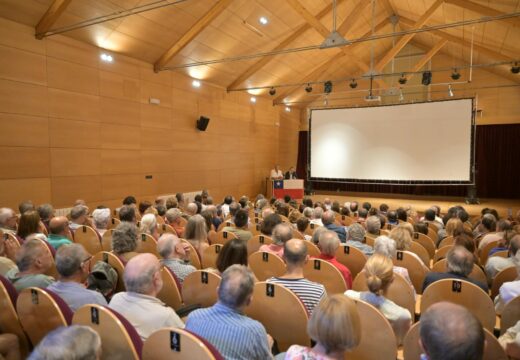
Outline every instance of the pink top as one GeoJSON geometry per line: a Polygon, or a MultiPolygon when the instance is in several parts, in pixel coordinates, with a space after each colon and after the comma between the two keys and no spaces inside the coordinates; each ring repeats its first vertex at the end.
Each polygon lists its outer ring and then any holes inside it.
{"type": "Polygon", "coordinates": [[[327,356],[315,353],[311,348],[301,346],[297,345],[292,345],[287,351],[285,356],[285,360],[333,360],[333,358],[327,356]]]}
{"type": "Polygon", "coordinates": [[[269,245],[265,244],[260,247],[259,251],[267,252],[275,254],[281,258],[283,258],[284,247],[280,245],[270,244],[269,245]]]}

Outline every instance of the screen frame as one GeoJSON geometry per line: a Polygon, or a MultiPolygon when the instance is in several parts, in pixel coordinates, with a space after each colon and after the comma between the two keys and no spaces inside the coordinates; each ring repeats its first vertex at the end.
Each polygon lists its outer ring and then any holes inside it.
{"type": "Polygon", "coordinates": [[[311,108],[309,112],[308,125],[308,130],[307,165],[306,180],[312,182],[348,183],[355,184],[370,184],[393,185],[411,185],[415,186],[419,185],[436,185],[440,186],[449,185],[455,185],[462,186],[475,185],[475,152],[476,114],[476,101],[475,97],[463,97],[465,98],[446,99],[430,101],[412,102],[393,104],[388,104],[373,106],[362,106],[319,108],[311,108]],[[465,181],[443,180],[388,180],[360,179],[348,178],[344,179],[315,177],[311,177],[311,158],[312,146],[311,142],[312,122],[312,115],[313,111],[352,109],[380,107],[397,106],[402,106],[415,104],[432,103],[450,101],[458,101],[461,100],[471,100],[472,109],[471,114],[470,164],[469,169],[469,180],[465,181]]]}

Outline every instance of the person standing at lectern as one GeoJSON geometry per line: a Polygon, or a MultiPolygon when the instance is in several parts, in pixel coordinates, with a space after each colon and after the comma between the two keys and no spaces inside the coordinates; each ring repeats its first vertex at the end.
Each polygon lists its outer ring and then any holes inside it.
{"type": "Polygon", "coordinates": [[[297,179],[298,177],[294,167],[290,167],[288,171],[285,174],[285,179],[297,179]]]}
{"type": "Polygon", "coordinates": [[[283,172],[280,170],[279,165],[275,165],[275,168],[271,170],[270,176],[271,180],[283,180],[284,176],[283,177],[283,172]]]}

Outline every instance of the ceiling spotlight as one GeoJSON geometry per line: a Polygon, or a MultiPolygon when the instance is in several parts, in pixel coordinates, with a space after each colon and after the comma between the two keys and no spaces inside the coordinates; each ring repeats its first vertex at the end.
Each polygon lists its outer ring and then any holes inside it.
{"type": "Polygon", "coordinates": [[[431,84],[432,74],[430,71],[424,71],[422,77],[422,84],[426,86],[431,84]]]}
{"type": "Polygon", "coordinates": [[[449,97],[453,97],[454,95],[453,91],[452,90],[451,84],[449,84],[448,87],[448,93],[449,97]]]}
{"type": "Polygon", "coordinates": [[[519,66],[518,62],[517,62],[513,63],[513,64],[511,68],[511,72],[514,74],[516,74],[520,73],[520,64],[519,66]]]}
{"type": "Polygon", "coordinates": [[[193,80],[192,82],[192,86],[196,88],[200,88],[201,84],[199,80],[193,80]]]}
{"type": "Polygon", "coordinates": [[[452,71],[451,77],[453,80],[458,80],[461,76],[461,75],[456,68],[452,71]]]}
{"type": "Polygon", "coordinates": [[[100,57],[102,61],[112,63],[113,61],[113,57],[110,55],[103,53],[100,56],[100,57]]]}
{"type": "Polygon", "coordinates": [[[328,94],[332,92],[332,89],[333,85],[331,81],[328,81],[324,83],[324,93],[328,94]]]}
{"type": "Polygon", "coordinates": [[[271,87],[269,91],[269,93],[272,97],[273,96],[276,94],[276,89],[273,87],[271,87]]]}
{"type": "Polygon", "coordinates": [[[398,80],[399,84],[403,85],[406,84],[406,83],[408,79],[407,78],[403,73],[400,78],[398,80]]]}
{"type": "Polygon", "coordinates": [[[252,103],[256,103],[256,97],[252,96],[251,98],[250,96],[250,102],[252,103]]]}
{"type": "Polygon", "coordinates": [[[305,90],[307,93],[311,93],[313,90],[312,86],[311,86],[309,82],[305,88],[305,90]]]}
{"type": "Polygon", "coordinates": [[[285,106],[285,111],[287,112],[291,112],[291,108],[289,106],[285,106]]]}
{"type": "Polygon", "coordinates": [[[358,85],[358,84],[355,79],[352,79],[349,85],[351,87],[349,88],[355,89],[358,85]]]}
{"type": "Polygon", "coordinates": [[[259,23],[263,25],[267,25],[269,21],[266,17],[263,16],[259,18],[259,23]]]}
{"type": "Polygon", "coordinates": [[[403,89],[400,89],[399,94],[399,100],[400,102],[404,101],[404,96],[402,90],[403,89]]]}

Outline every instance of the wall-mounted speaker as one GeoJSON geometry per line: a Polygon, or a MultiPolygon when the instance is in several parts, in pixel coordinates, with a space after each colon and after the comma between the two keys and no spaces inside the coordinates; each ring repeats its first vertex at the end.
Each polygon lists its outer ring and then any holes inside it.
{"type": "Polygon", "coordinates": [[[204,116],[200,116],[196,123],[196,128],[201,131],[205,131],[209,123],[210,119],[204,116]]]}

